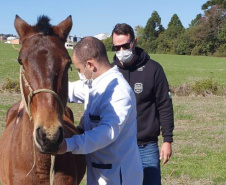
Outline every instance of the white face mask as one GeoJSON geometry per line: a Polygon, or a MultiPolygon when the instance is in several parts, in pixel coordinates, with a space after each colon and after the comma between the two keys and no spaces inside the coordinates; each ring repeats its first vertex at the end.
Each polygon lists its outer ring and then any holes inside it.
{"type": "Polygon", "coordinates": [[[78,72],[79,78],[80,80],[84,82],[88,80],[86,78],[84,74],[85,73],[82,73],[78,72]]]}
{"type": "Polygon", "coordinates": [[[132,59],[134,55],[132,51],[132,48],[129,49],[116,51],[116,55],[120,62],[125,63],[129,63],[132,59]]]}
{"type": "Polygon", "coordinates": [[[92,75],[90,79],[87,79],[85,76],[86,68],[85,66],[84,73],[82,73],[78,72],[79,78],[84,84],[91,85],[93,80],[93,73],[92,71],[92,75]]]}

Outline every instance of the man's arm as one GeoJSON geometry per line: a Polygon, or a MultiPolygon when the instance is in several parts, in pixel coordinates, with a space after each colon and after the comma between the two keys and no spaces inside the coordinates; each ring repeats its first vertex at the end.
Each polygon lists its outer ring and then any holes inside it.
{"type": "Polygon", "coordinates": [[[77,80],[79,81],[72,82],[68,82],[68,102],[80,103],[84,103],[85,99],[85,86],[81,80],[77,80]]]}
{"type": "Polygon", "coordinates": [[[172,152],[172,148],[171,144],[173,141],[174,118],[173,111],[172,99],[171,96],[168,83],[164,72],[162,68],[163,67],[160,67],[155,76],[155,80],[156,88],[155,86],[156,92],[156,101],[157,107],[159,114],[159,120],[161,125],[161,129],[163,138],[163,142],[162,146],[160,150],[160,160],[164,159],[162,163],[163,165],[167,163],[169,160],[171,156],[172,152]]]}
{"type": "Polygon", "coordinates": [[[123,89],[117,90],[114,88],[110,88],[110,91],[105,92],[105,96],[103,101],[100,105],[100,117],[101,119],[99,124],[91,130],[86,131],[83,135],[74,135],[73,137],[66,139],[61,148],[59,153],[65,152],[66,147],[67,152],[71,152],[75,154],[88,154],[105,147],[113,142],[117,139],[127,120],[131,115],[131,111],[134,110],[135,102],[133,102],[133,106],[131,100],[128,95],[124,96],[127,92],[123,92],[123,89]],[[117,92],[116,94],[115,89],[117,92]]]}
{"type": "Polygon", "coordinates": [[[174,118],[173,109],[172,100],[170,92],[168,83],[164,72],[161,66],[157,71],[155,75],[155,84],[156,104],[159,115],[159,120],[161,127],[162,135],[164,139],[162,140],[165,142],[169,142],[169,143],[173,142],[173,136],[174,122],[174,118]]]}

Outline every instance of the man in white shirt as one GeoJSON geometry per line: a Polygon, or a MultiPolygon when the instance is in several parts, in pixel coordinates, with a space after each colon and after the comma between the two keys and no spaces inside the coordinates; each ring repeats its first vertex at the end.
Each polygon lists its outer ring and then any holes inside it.
{"type": "Polygon", "coordinates": [[[73,137],[65,139],[58,154],[69,152],[75,154],[86,154],[87,162],[87,184],[90,185],[141,185],[143,178],[143,171],[138,149],[136,135],[137,131],[136,108],[136,100],[133,91],[116,67],[111,68],[104,44],[99,40],[93,37],[86,37],[76,44],[73,54],[73,62],[79,74],[81,80],[74,82],[69,82],[69,90],[68,98],[70,102],[80,103],[84,102],[85,111],[84,112],[84,134],[80,135],[74,135],[73,137]]]}

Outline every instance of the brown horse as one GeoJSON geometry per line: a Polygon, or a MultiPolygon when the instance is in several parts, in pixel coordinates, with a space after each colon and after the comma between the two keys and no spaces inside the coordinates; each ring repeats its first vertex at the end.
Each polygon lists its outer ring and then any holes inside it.
{"type": "Polygon", "coordinates": [[[15,23],[15,27],[19,35],[22,47],[19,54],[18,60],[21,66],[20,78],[22,99],[23,103],[19,102],[15,104],[8,110],[6,118],[6,128],[0,140],[0,182],[4,185],[28,185],[37,184],[72,185],[76,185],[80,183],[85,173],[86,166],[85,161],[85,156],[68,153],[54,156],[51,164],[51,155],[57,152],[64,137],[70,137],[77,133],[73,123],[73,116],[71,110],[66,105],[67,100],[68,78],[68,69],[71,63],[70,57],[64,45],[72,26],[72,21],[71,16],[55,26],[49,25],[49,18],[45,16],[39,17],[38,22],[35,26],[30,26],[18,16],[16,16],[15,23]]]}

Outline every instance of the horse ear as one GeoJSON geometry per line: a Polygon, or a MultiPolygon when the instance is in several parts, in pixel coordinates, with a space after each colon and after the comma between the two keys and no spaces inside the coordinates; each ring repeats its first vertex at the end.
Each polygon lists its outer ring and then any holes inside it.
{"type": "Polygon", "coordinates": [[[23,43],[23,42],[26,38],[27,37],[29,36],[29,32],[31,32],[32,28],[31,26],[17,15],[16,16],[14,23],[14,26],[20,38],[20,42],[23,43]]]}
{"type": "Polygon", "coordinates": [[[58,24],[59,25],[53,26],[53,30],[55,33],[56,34],[65,42],[70,31],[72,27],[72,19],[71,15],[69,16],[63,21],[58,24]]]}

